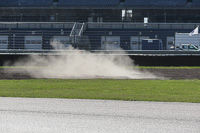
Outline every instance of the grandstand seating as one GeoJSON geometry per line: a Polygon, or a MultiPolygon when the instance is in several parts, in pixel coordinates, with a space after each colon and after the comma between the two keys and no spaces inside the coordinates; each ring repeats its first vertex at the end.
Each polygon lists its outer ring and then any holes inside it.
{"type": "Polygon", "coordinates": [[[59,0],[58,5],[59,6],[114,6],[118,4],[119,2],[119,0],[70,0],[72,1],[68,0],[59,0]]]}
{"type": "Polygon", "coordinates": [[[186,4],[187,0],[126,0],[124,4],[126,6],[150,6],[148,5],[157,6],[184,6],[186,4]]]}
{"type": "Polygon", "coordinates": [[[41,7],[50,6],[52,4],[52,0],[0,0],[0,7],[41,7]]]}

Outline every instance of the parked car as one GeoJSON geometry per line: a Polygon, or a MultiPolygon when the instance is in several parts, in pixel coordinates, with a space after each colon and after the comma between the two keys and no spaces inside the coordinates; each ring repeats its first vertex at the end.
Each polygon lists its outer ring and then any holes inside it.
{"type": "Polygon", "coordinates": [[[175,48],[179,49],[177,50],[191,51],[199,51],[200,49],[196,46],[192,44],[181,44],[175,48]]]}

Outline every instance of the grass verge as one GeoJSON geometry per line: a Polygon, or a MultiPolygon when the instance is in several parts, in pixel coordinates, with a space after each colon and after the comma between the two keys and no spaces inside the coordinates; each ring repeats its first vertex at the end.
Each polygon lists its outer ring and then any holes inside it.
{"type": "Polygon", "coordinates": [[[96,99],[119,100],[123,100],[144,101],[151,101],[174,102],[191,102],[200,103],[200,80],[123,80],[103,79],[83,80],[49,79],[33,79],[29,80],[0,80],[0,97],[21,97],[44,98],[55,98],[90,99],[96,99]]]}

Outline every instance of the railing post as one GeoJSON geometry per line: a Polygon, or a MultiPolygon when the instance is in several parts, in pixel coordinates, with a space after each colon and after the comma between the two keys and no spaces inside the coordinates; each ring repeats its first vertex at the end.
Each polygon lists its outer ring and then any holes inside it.
{"type": "Polygon", "coordinates": [[[9,37],[8,41],[9,39],[8,43],[9,41],[8,45],[8,49],[11,49],[11,29],[9,29],[9,37]]]}
{"type": "Polygon", "coordinates": [[[42,30],[42,49],[44,49],[44,32],[42,30]]]}

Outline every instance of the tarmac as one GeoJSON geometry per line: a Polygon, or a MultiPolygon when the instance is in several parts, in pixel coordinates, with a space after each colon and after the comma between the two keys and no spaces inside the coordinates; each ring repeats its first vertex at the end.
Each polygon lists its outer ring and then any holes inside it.
{"type": "Polygon", "coordinates": [[[29,132],[34,133],[53,133],[57,132],[62,133],[128,133],[176,133],[200,133],[200,103],[181,103],[159,102],[147,102],[125,101],[99,100],[60,99],[20,98],[8,98],[0,97],[0,131],[3,133],[25,133],[29,132]]]}

